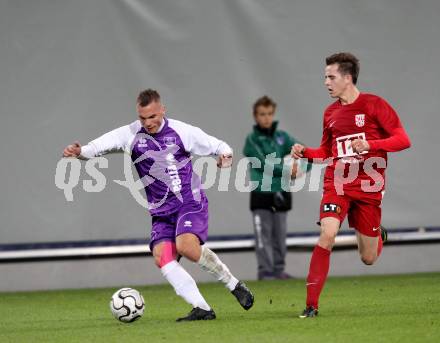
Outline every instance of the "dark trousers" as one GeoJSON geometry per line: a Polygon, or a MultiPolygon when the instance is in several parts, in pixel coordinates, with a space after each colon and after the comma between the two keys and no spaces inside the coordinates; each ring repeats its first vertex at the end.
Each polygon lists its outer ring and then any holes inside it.
{"type": "Polygon", "coordinates": [[[285,267],[286,245],[287,219],[287,212],[285,211],[275,212],[271,210],[261,209],[252,210],[255,236],[255,245],[258,267],[258,277],[260,278],[272,275],[278,275],[283,272],[285,267]]]}

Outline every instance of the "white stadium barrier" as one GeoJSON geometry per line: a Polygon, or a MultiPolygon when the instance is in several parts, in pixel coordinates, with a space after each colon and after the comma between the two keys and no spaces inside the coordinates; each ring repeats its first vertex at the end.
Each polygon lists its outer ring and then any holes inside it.
{"type": "MultiPolygon", "coordinates": [[[[52,260],[117,257],[124,256],[151,255],[150,249],[146,240],[131,240],[127,243],[123,241],[85,242],[47,243],[23,244],[10,244],[0,245],[0,263],[52,260]]],[[[387,244],[399,244],[432,243],[440,241],[440,228],[422,228],[415,228],[395,230],[388,230],[388,240],[387,244]]],[[[253,249],[255,243],[253,235],[241,235],[239,236],[224,236],[212,237],[206,246],[217,251],[244,251],[253,249]]],[[[287,245],[289,249],[311,249],[316,243],[319,234],[307,232],[309,233],[289,233],[287,239],[287,245]]],[[[336,239],[335,249],[356,248],[356,238],[353,230],[341,232],[336,239]]]]}

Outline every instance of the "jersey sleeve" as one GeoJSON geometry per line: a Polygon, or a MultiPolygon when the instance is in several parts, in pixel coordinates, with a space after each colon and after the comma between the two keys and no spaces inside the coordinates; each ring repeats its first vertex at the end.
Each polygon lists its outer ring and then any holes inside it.
{"type": "Polygon", "coordinates": [[[81,147],[81,158],[88,159],[106,154],[108,153],[122,151],[130,152],[131,143],[136,135],[136,134],[141,127],[140,121],[136,121],[128,125],[123,126],[106,133],[103,135],[93,140],[86,145],[81,147]]]}
{"type": "Polygon", "coordinates": [[[389,152],[394,152],[403,150],[410,147],[411,143],[407,134],[401,123],[400,119],[394,109],[383,99],[379,98],[375,105],[375,112],[378,125],[384,130],[388,137],[384,139],[370,140],[368,142],[370,146],[370,151],[374,151],[381,150],[389,152]]]}
{"type": "Polygon", "coordinates": [[[216,138],[216,137],[209,135],[199,128],[182,122],[177,120],[169,119],[169,126],[177,132],[187,152],[202,156],[213,155],[219,155],[223,154],[228,155],[232,155],[233,151],[231,147],[225,142],[216,138]]]}
{"type": "Polygon", "coordinates": [[[383,99],[379,98],[375,105],[375,109],[376,119],[381,128],[385,130],[388,135],[391,135],[395,128],[402,128],[401,122],[395,110],[383,99]]]}

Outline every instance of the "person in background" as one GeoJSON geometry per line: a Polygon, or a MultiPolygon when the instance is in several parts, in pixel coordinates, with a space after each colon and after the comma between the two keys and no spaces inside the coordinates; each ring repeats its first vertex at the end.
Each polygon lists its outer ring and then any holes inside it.
{"type": "MultiPolygon", "coordinates": [[[[276,279],[289,279],[293,277],[285,272],[287,213],[292,207],[292,194],[282,190],[283,158],[290,153],[292,146],[299,142],[287,133],[278,129],[278,122],[274,120],[277,104],[269,97],[265,95],[257,100],[253,106],[253,115],[256,123],[251,133],[247,136],[243,152],[246,157],[257,158],[261,163],[259,168],[251,168],[250,177],[252,182],[258,182],[258,187],[250,193],[250,208],[252,212],[256,242],[255,243],[259,280],[276,279]],[[272,168],[266,165],[270,163],[274,164],[269,187],[262,187],[263,177],[272,168]],[[281,159],[279,163],[273,163],[272,159],[266,157],[271,154],[276,158],[281,159]]],[[[299,176],[300,171],[297,162],[292,165],[291,174],[292,179],[299,176]]]]}

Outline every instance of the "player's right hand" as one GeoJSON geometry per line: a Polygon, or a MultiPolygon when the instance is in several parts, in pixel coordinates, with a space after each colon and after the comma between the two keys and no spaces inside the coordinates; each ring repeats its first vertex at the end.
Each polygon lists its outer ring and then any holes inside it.
{"type": "Polygon", "coordinates": [[[303,158],[303,155],[305,148],[306,147],[300,144],[296,144],[292,147],[291,152],[291,156],[295,159],[303,158]]]}
{"type": "Polygon", "coordinates": [[[63,157],[74,157],[76,158],[80,156],[81,152],[81,146],[79,142],[74,142],[73,144],[69,145],[64,149],[63,153],[63,157]]]}

